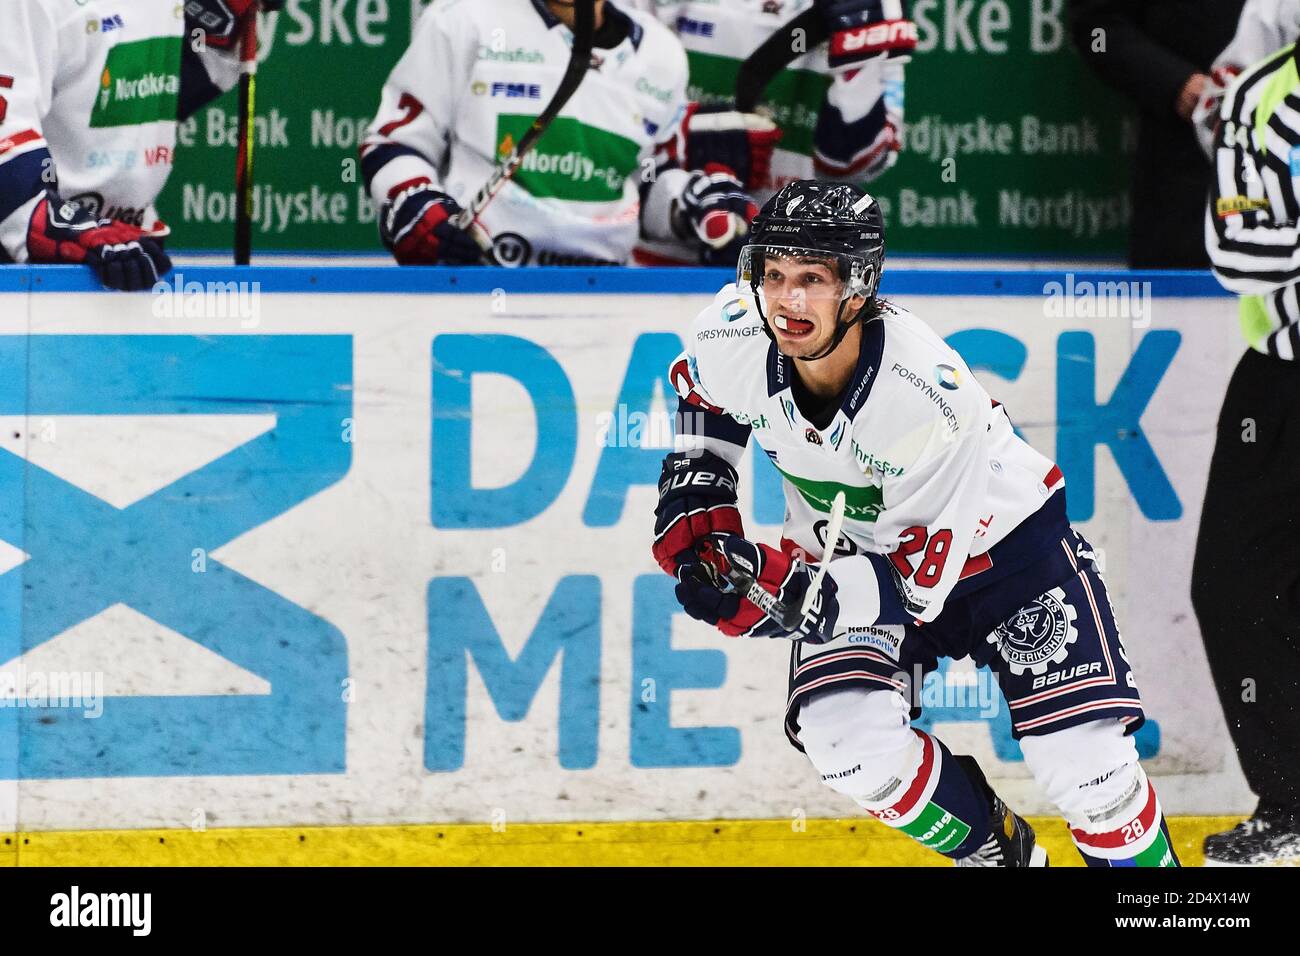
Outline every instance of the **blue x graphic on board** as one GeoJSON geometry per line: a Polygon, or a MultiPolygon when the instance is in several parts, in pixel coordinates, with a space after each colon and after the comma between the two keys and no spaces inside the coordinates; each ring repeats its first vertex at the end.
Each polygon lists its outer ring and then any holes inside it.
{"type": "Polygon", "coordinates": [[[118,602],[127,605],[270,682],[268,695],[114,697],[106,700],[101,718],[88,720],[79,709],[0,708],[0,778],[40,778],[341,772],[344,768],[346,711],[341,687],[348,670],[344,636],[328,622],[209,557],[203,574],[191,570],[194,549],[208,553],[291,508],[344,477],[352,458],[342,425],[352,409],[351,339],[345,336],[0,336],[0,415],[80,415],[275,414],[274,428],[121,510],[11,453],[0,451],[0,538],[31,557],[0,577],[0,662],[27,652],[118,602]]]}

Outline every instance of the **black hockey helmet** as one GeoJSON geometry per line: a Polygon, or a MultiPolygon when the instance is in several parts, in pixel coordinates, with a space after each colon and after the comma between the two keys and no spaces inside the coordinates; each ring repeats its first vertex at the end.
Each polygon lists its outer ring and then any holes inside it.
{"type": "Polygon", "coordinates": [[[766,202],[750,226],[749,240],[741,251],[737,266],[737,285],[751,289],[768,335],[772,335],[763,312],[762,291],[767,257],[792,258],[834,258],[838,267],[838,276],[842,283],[836,332],[828,348],[806,360],[820,359],[837,347],[851,326],[869,314],[877,293],[884,261],[884,225],[879,204],[869,193],[853,185],[800,180],[788,184],[766,202]],[[847,321],[842,313],[849,298],[861,294],[867,302],[847,321]]]}

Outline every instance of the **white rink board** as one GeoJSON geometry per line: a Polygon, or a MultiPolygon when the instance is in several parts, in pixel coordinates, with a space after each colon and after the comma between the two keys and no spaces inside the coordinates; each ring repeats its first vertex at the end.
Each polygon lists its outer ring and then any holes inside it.
{"type": "MultiPolygon", "coordinates": [[[[207,560],[244,576],[342,635],[349,700],[340,712],[345,771],[326,769],[331,741],[303,743],[302,767],[282,774],[268,755],[188,775],[184,747],[161,762],[60,769],[56,778],[0,782],[0,830],[190,826],[201,810],[208,826],[368,823],[678,819],[851,815],[857,809],[824,786],[782,732],[788,649],[782,641],[737,643],[678,614],[672,621],[673,650],[710,649],[726,655],[722,686],[660,692],[648,706],[666,709],[672,727],[733,727],[739,754],[724,766],[646,767],[633,751],[633,713],[645,690],[633,681],[633,596],[636,579],[661,574],[648,553],[657,465],[644,472],[612,527],[583,522],[601,455],[601,418],[613,411],[639,335],[682,332],[707,295],[262,295],[256,328],[230,319],[171,319],[154,316],[148,295],[0,294],[0,336],[74,336],[94,355],[94,336],[194,336],[186,355],[219,354],[230,337],[350,336],[351,381],[333,385],[352,418],[345,466],[327,487],[211,551],[207,560]],[[431,520],[432,420],[434,339],[476,355],[499,354],[473,342],[485,334],[517,337],[550,353],[576,397],[576,450],[562,491],[539,515],[521,523],[480,529],[435,528],[431,520]],[[592,727],[594,762],[566,770],[560,760],[561,666],[551,665],[521,721],[503,720],[475,664],[466,670],[464,757],[458,769],[428,769],[425,753],[430,581],[469,577],[511,657],[519,655],[560,579],[576,575],[599,582],[599,715],[568,709],[574,727],[592,727]]],[[[1177,497],[1179,518],[1144,518],[1109,450],[1097,448],[1095,513],[1078,527],[1105,554],[1106,576],[1148,711],[1160,727],[1159,753],[1147,763],[1171,813],[1243,812],[1251,806],[1215,700],[1188,595],[1191,562],[1217,408],[1241,349],[1231,298],[1154,299],[1150,327],[1135,328],[1125,319],[1047,318],[1040,297],[899,296],[898,301],[945,335],[979,328],[1008,334],[1024,345],[1025,363],[1015,381],[976,371],[1031,442],[1055,454],[1061,334],[1087,331],[1096,345],[1096,397],[1104,403],[1146,335],[1177,333],[1176,350],[1141,419],[1142,429],[1177,497]]],[[[168,483],[265,432],[265,409],[250,401],[247,414],[187,433],[157,408],[127,415],[96,408],[32,410],[25,427],[0,433],[0,446],[113,506],[167,493],[168,483]],[[109,414],[114,441],[77,417],[109,414]],[[39,447],[52,420],[55,438],[39,447]]],[[[79,622],[75,640],[57,637],[28,652],[43,668],[106,670],[106,685],[156,700],[275,693],[274,679],[208,650],[225,646],[209,632],[186,635],[120,605],[79,622]],[[196,639],[209,648],[175,663],[196,639]]],[[[471,475],[476,488],[509,485],[523,473],[539,439],[525,388],[503,375],[473,378],[471,475]]],[[[1025,812],[1050,811],[1020,762],[996,759],[987,725],[966,721],[936,725],[952,749],[975,753],[1004,793],[1025,812]]],[[[40,761],[44,729],[21,723],[16,734],[0,735],[0,759],[40,761]]],[[[746,525],[752,535],[775,543],[779,527],[755,523],[746,467],[741,471],[746,525]]],[[[0,544],[0,572],[23,574],[21,543],[0,544]]],[[[277,635],[243,629],[238,640],[274,644],[277,635]]],[[[441,753],[456,732],[440,725],[430,731],[441,753]]],[[[204,725],[208,748],[220,748],[220,723],[204,725]]],[[[572,738],[569,762],[583,763],[583,742],[572,738]]],[[[202,406],[181,395],[182,415],[202,406]]]]}

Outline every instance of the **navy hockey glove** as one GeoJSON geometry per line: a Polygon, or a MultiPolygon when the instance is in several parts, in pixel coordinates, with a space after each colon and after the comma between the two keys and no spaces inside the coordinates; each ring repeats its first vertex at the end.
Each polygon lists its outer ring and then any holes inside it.
{"type": "Polygon", "coordinates": [[[759,113],[742,113],[723,105],[704,105],[693,103],[688,106],[687,131],[687,169],[700,170],[723,167],[749,190],[765,189],[771,187],[771,161],[776,144],[782,137],[782,132],[773,120],[759,113]]]}
{"type": "Polygon", "coordinates": [[[701,263],[705,265],[722,265],[734,267],[740,251],[748,236],[749,224],[757,213],[758,206],[736,177],[721,167],[710,167],[694,174],[674,204],[673,229],[683,240],[694,236],[700,244],[701,263]]]}
{"type": "Polygon", "coordinates": [[[743,535],[742,521],[737,506],[737,473],[727,461],[710,451],[670,453],[664,460],[658,485],[660,498],[655,513],[653,556],[665,572],[680,578],[682,566],[700,564],[695,548],[714,534],[743,535]]]}
{"type": "Polygon", "coordinates": [[[417,179],[393,188],[379,215],[381,239],[400,265],[470,265],[482,262],[483,252],[471,234],[455,227],[449,220],[462,210],[452,197],[433,188],[427,179],[417,179]]]}
{"type": "Polygon", "coordinates": [[[829,66],[834,73],[858,69],[869,60],[884,56],[906,62],[916,47],[918,36],[916,24],[910,19],[905,0],[813,0],[831,34],[828,49],[829,66]]]}
{"type": "Polygon", "coordinates": [[[241,31],[240,26],[246,16],[255,15],[256,8],[269,12],[281,10],[285,0],[238,0],[186,0],[184,7],[187,36],[191,36],[194,30],[201,30],[206,44],[219,50],[229,50],[237,45],[241,31]]]}
{"type": "Polygon", "coordinates": [[[34,210],[28,227],[27,246],[29,260],[34,263],[84,264],[90,266],[105,287],[125,291],[149,289],[171,269],[171,263],[160,242],[138,227],[112,219],[97,220],[76,203],[63,201],[54,193],[47,193],[34,210]]]}
{"type": "Polygon", "coordinates": [[[832,639],[839,612],[836,581],[828,575],[823,575],[806,614],[802,607],[817,572],[800,559],[782,551],[735,536],[714,538],[699,547],[700,566],[684,568],[674,593],[688,615],[714,625],[727,636],[772,637],[823,643],[832,639]]]}

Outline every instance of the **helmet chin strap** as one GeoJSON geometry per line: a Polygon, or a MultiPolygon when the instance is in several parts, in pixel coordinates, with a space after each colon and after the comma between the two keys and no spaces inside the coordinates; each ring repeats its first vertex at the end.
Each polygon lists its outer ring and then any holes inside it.
{"type": "MultiPolygon", "coordinates": [[[[868,299],[853,317],[845,322],[840,320],[848,298],[844,298],[839,304],[836,314],[836,328],[831,340],[825,348],[815,355],[795,357],[801,361],[817,361],[826,357],[838,347],[850,329],[864,318],[873,299],[868,299]]],[[[770,327],[768,318],[764,311],[762,294],[755,283],[751,287],[756,307],[763,322],[762,328],[765,334],[775,343],[776,338],[770,327]]]]}
{"type": "Polygon", "coordinates": [[[841,343],[851,327],[861,321],[865,314],[870,300],[863,305],[853,317],[846,321],[841,321],[841,315],[848,300],[846,299],[840,302],[836,315],[836,328],[831,340],[825,348],[813,356],[796,356],[798,360],[808,362],[821,360],[831,354],[841,343]]]}

